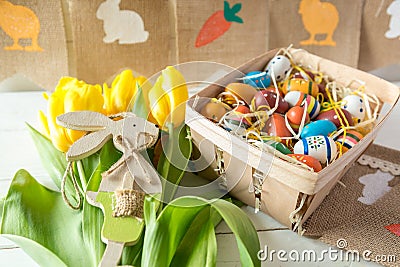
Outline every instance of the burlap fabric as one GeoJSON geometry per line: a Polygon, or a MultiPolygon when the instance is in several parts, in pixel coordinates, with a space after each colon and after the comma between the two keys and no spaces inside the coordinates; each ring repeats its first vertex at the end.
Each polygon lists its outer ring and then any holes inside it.
{"type": "MultiPolygon", "coordinates": [[[[321,205],[307,221],[304,225],[305,235],[320,237],[320,240],[332,245],[336,245],[338,240],[345,239],[347,243],[345,248],[351,250],[357,250],[360,252],[367,250],[371,251],[369,258],[374,259],[376,255],[395,255],[398,262],[379,262],[386,266],[400,266],[400,237],[386,229],[385,226],[396,224],[400,224],[400,176],[395,174],[387,184],[390,190],[374,203],[369,205],[359,201],[365,193],[365,185],[360,182],[360,177],[376,173],[373,179],[380,179],[385,176],[386,177],[393,174],[382,171],[385,168],[378,169],[356,163],[353,167],[345,174],[341,180],[342,184],[337,184],[321,205]]],[[[375,145],[372,145],[365,154],[374,158],[391,162],[395,164],[400,164],[400,152],[395,150],[375,145]]]]}

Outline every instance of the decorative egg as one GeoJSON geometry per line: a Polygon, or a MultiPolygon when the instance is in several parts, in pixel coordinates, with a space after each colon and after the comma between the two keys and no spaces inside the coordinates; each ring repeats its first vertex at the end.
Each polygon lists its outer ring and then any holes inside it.
{"type": "Polygon", "coordinates": [[[321,106],[319,102],[312,96],[298,91],[291,91],[286,94],[284,98],[287,103],[289,103],[289,106],[293,107],[294,106],[302,106],[304,101],[307,103],[307,111],[310,116],[311,120],[318,116],[321,106]]]}
{"type": "Polygon", "coordinates": [[[226,112],[230,110],[227,106],[220,102],[210,102],[205,105],[200,112],[203,116],[215,122],[219,122],[226,112]]]}
{"type": "MultiPolygon", "coordinates": [[[[254,102],[256,110],[268,110],[268,107],[273,108],[275,105],[277,97],[277,95],[274,91],[268,90],[262,90],[258,92],[257,92],[254,97],[254,102]]],[[[278,106],[276,110],[276,112],[284,114],[289,108],[289,105],[280,95],[278,101],[278,106]]]]}
{"type": "Polygon", "coordinates": [[[301,138],[304,138],[312,136],[321,135],[327,136],[331,133],[337,130],[337,129],[336,125],[332,122],[328,120],[317,120],[319,121],[315,121],[311,122],[304,127],[300,135],[301,138]]]}
{"type": "Polygon", "coordinates": [[[294,149],[294,154],[300,154],[309,155],[313,157],[319,161],[323,164],[332,162],[336,158],[337,154],[337,147],[333,139],[330,137],[319,135],[315,136],[311,136],[300,140],[295,144],[294,149]]]}
{"type": "MultiPolygon", "coordinates": [[[[296,106],[294,106],[287,111],[286,115],[289,123],[292,128],[295,132],[297,132],[301,123],[302,119],[305,109],[304,107],[296,106]]],[[[310,122],[310,118],[308,114],[308,113],[304,114],[306,115],[304,122],[304,125],[308,124],[310,122]]]]}
{"type": "MultiPolygon", "coordinates": [[[[239,83],[231,83],[226,86],[225,91],[228,92],[232,93],[234,95],[240,100],[244,101],[247,105],[250,105],[252,99],[257,92],[257,91],[254,87],[247,84],[239,83]]],[[[223,98],[224,100],[229,99],[229,101],[227,101],[227,104],[237,104],[235,100],[231,98],[223,98]]]]}
{"type": "Polygon", "coordinates": [[[287,57],[282,55],[279,55],[272,58],[267,65],[265,69],[265,71],[270,77],[272,74],[272,69],[274,74],[277,81],[281,81],[286,78],[286,77],[291,70],[292,67],[290,61],[287,57]]]}
{"type": "Polygon", "coordinates": [[[245,134],[247,129],[251,127],[252,124],[250,118],[243,117],[243,114],[249,113],[250,111],[248,107],[244,106],[238,106],[233,112],[226,117],[225,116],[224,121],[225,129],[233,132],[240,135],[244,135],[245,134]]]}
{"type": "Polygon", "coordinates": [[[300,162],[301,162],[312,168],[315,172],[318,172],[322,170],[322,166],[320,162],[315,158],[309,155],[299,154],[289,154],[287,155],[293,158],[294,158],[300,162]]]}
{"type": "Polygon", "coordinates": [[[288,148],[283,144],[282,143],[271,140],[267,140],[263,141],[263,142],[273,147],[277,150],[286,155],[292,153],[290,149],[288,148]]]}
{"type": "MultiPolygon", "coordinates": [[[[268,119],[262,131],[266,133],[270,136],[286,137],[290,137],[292,136],[291,132],[287,129],[284,117],[283,115],[277,113],[273,113],[268,119]]],[[[288,146],[291,143],[290,139],[282,139],[282,143],[288,146]]]]}
{"type": "Polygon", "coordinates": [[[248,84],[256,88],[267,88],[271,83],[271,79],[267,73],[265,72],[258,71],[254,71],[246,74],[245,77],[242,78],[243,82],[243,83],[248,84]]]}
{"type": "Polygon", "coordinates": [[[317,84],[311,81],[304,80],[304,79],[293,78],[285,81],[282,87],[282,90],[284,94],[286,94],[291,91],[298,91],[307,94],[311,95],[316,98],[319,92],[319,88],[317,84]]]}
{"type": "Polygon", "coordinates": [[[238,106],[233,110],[237,113],[245,114],[250,113],[250,109],[248,107],[243,105],[240,105],[238,106]]]}
{"type": "Polygon", "coordinates": [[[355,118],[355,122],[360,122],[364,120],[366,112],[365,104],[363,100],[360,96],[356,95],[349,95],[345,97],[344,97],[342,101],[342,108],[346,110],[355,118]]]}
{"type": "Polygon", "coordinates": [[[343,148],[342,151],[345,152],[346,152],[359,142],[363,137],[364,136],[360,133],[354,130],[347,130],[346,132],[346,136],[342,135],[338,137],[336,141],[341,144],[342,144],[343,148]]]}
{"type": "Polygon", "coordinates": [[[298,78],[303,79],[309,81],[309,80],[313,81],[315,76],[314,75],[313,73],[309,71],[304,71],[306,72],[296,72],[293,76],[293,78],[298,78]]]}
{"type": "Polygon", "coordinates": [[[334,109],[331,110],[322,112],[323,113],[320,113],[316,119],[317,120],[328,120],[333,122],[338,128],[342,126],[343,125],[345,128],[347,125],[345,121],[347,120],[349,126],[353,126],[354,124],[353,119],[350,113],[346,110],[342,109],[338,109],[338,111],[339,117],[334,109]],[[342,125],[341,122],[340,124],[339,116],[341,120],[342,120],[342,125]]]}

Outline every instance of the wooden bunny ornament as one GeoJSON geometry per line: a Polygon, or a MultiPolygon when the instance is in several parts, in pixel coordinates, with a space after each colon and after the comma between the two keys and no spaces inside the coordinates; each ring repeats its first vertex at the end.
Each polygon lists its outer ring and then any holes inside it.
{"type": "Polygon", "coordinates": [[[102,239],[107,245],[105,252],[99,266],[117,266],[124,246],[135,244],[140,237],[144,225],[143,218],[143,205],[145,193],[152,194],[162,192],[161,182],[158,174],[151,164],[147,162],[139,152],[155,144],[157,140],[159,130],[157,126],[131,113],[122,114],[122,119],[115,121],[99,113],[88,111],[70,112],[57,117],[57,123],[69,129],[89,131],[89,133],[74,143],[67,152],[67,161],[74,161],[84,158],[98,151],[106,142],[112,138],[115,147],[123,153],[122,157],[102,175],[102,179],[98,192],[87,191],[86,195],[89,203],[99,207],[103,210],[105,219],[102,230],[102,239]]]}

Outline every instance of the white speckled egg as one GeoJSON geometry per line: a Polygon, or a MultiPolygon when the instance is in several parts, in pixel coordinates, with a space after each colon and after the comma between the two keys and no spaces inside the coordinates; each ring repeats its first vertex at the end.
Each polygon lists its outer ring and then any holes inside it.
{"type": "Polygon", "coordinates": [[[328,162],[332,162],[336,157],[337,153],[337,148],[334,140],[330,137],[319,135],[317,136],[311,136],[300,140],[295,144],[294,149],[294,154],[300,154],[309,155],[315,158],[323,164],[328,162]]]}
{"type": "Polygon", "coordinates": [[[272,69],[273,69],[274,74],[277,81],[282,81],[287,75],[290,71],[292,67],[290,61],[287,57],[282,55],[278,55],[278,56],[273,57],[269,62],[266,67],[265,70],[266,73],[271,76],[272,74],[271,68],[272,69]]]}
{"type": "Polygon", "coordinates": [[[360,96],[356,95],[349,95],[345,97],[344,97],[342,101],[343,102],[342,107],[344,109],[348,111],[352,116],[354,118],[354,122],[358,122],[358,123],[364,120],[366,112],[365,104],[363,99],[360,96]]]}

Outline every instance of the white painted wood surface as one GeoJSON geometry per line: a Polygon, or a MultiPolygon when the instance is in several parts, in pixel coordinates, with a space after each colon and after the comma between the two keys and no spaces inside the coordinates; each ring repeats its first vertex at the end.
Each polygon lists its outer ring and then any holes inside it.
{"type": "MultiPolygon", "coordinates": [[[[54,188],[48,176],[41,165],[40,160],[25,124],[26,121],[38,128],[37,113],[39,109],[46,110],[46,105],[41,92],[9,92],[0,94],[0,197],[5,196],[14,173],[21,168],[27,169],[31,174],[47,186],[54,188]]],[[[301,253],[304,250],[315,249],[317,253],[329,248],[329,246],[313,239],[302,237],[290,231],[272,218],[262,213],[254,214],[254,209],[246,206],[242,209],[250,216],[258,231],[262,249],[266,244],[269,250],[284,250],[288,252],[295,249],[301,253]]],[[[238,253],[234,237],[225,224],[223,223],[217,227],[218,253],[218,266],[240,266],[238,253]]],[[[22,267],[39,266],[33,261],[23,251],[8,240],[0,239],[0,266],[22,267]]],[[[396,138],[400,133],[400,107],[398,106],[378,136],[376,143],[400,150],[400,144],[396,138]]],[[[375,264],[364,262],[333,262],[328,259],[323,262],[305,262],[301,263],[283,262],[276,259],[272,262],[268,260],[263,262],[263,266],[350,266],[376,266],[375,264]]]]}

